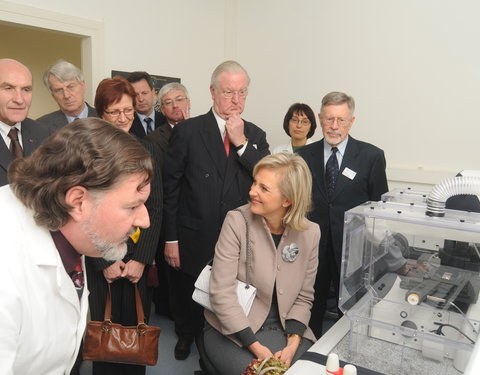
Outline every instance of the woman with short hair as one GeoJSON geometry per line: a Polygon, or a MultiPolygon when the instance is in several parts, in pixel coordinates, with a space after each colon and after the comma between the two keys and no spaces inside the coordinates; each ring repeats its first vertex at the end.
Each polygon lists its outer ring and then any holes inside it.
{"type": "Polygon", "coordinates": [[[272,154],[275,154],[283,152],[290,153],[295,153],[303,146],[311,143],[311,138],[314,134],[317,126],[314,112],[309,105],[302,103],[294,103],[288,110],[284,118],[283,124],[283,128],[286,133],[291,139],[289,143],[277,146],[272,150],[272,154]]]}
{"type": "MultiPolygon", "coordinates": [[[[131,135],[146,148],[152,157],[154,172],[151,184],[151,191],[149,197],[145,203],[150,219],[150,227],[141,230],[137,242],[129,238],[127,255],[121,260],[114,262],[109,262],[96,258],[86,258],[87,275],[90,292],[89,300],[92,320],[103,321],[107,291],[110,284],[112,299],[112,321],[127,326],[137,326],[137,320],[134,285],[137,284],[142,300],[145,318],[148,322],[151,303],[152,291],[147,284],[148,267],[153,263],[159,239],[162,216],[162,203],[163,195],[159,151],[154,144],[131,135]]],[[[95,107],[99,116],[110,123],[128,133],[133,123],[135,112],[136,95],[133,86],[123,77],[118,76],[102,80],[97,87],[95,99],[95,107]]],[[[146,373],[146,366],[115,363],[99,362],[93,362],[93,375],[141,375],[146,373]]],[[[131,207],[126,206],[125,210],[133,209],[138,202],[131,202],[131,207]]]]}

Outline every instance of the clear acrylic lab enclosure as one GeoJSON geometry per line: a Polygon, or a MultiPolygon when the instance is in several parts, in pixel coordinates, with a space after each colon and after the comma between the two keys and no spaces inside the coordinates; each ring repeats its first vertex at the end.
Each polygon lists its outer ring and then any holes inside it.
{"type": "Polygon", "coordinates": [[[350,332],[337,346],[335,350],[346,361],[386,374],[462,374],[479,335],[480,305],[478,299],[480,288],[480,214],[446,209],[445,217],[431,217],[425,215],[425,205],[412,205],[401,202],[384,200],[380,202],[368,202],[346,212],[345,219],[339,307],[350,321],[350,332]]]}
{"type": "Polygon", "coordinates": [[[414,189],[407,187],[409,188],[399,188],[393,189],[386,193],[381,196],[381,201],[386,202],[393,202],[405,204],[410,205],[415,205],[426,206],[426,201],[429,193],[430,192],[416,189],[414,189]]]}

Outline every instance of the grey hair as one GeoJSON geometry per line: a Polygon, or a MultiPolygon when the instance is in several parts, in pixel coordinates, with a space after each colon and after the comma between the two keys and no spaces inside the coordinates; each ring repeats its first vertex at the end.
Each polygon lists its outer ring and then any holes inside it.
{"type": "Polygon", "coordinates": [[[172,82],[162,86],[157,95],[157,99],[160,103],[163,97],[171,91],[175,91],[179,90],[183,91],[187,99],[189,98],[188,90],[187,90],[185,86],[180,83],[176,82],[172,82]]]}
{"type": "Polygon", "coordinates": [[[250,84],[250,78],[246,70],[237,62],[232,60],[228,60],[218,65],[212,74],[211,81],[211,86],[215,88],[218,88],[218,77],[219,77],[221,73],[225,72],[234,73],[245,73],[246,76],[248,81],[247,86],[250,84]]]}
{"type": "Polygon", "coordinates": [[[320,112],[322,113],[324,107],[330,105],[336,105],[347,104],[351,114],[352,116],[354,113],[355,107],[355,103],[354,98],[342,92],[330,92],[323,97],[320,112]]]}
{"type": "Polygon", "coordinates": [[[49,80],[50,75],[53,75],[62,82],[66,82],[74,79],[80,82],[84,82],[84,77],[82,71],[77,67],[71,63],[64,60],[58,60],[48,68],[45,72],[43,76],[43,81],[46,87],[51,91],[49,80]]]}

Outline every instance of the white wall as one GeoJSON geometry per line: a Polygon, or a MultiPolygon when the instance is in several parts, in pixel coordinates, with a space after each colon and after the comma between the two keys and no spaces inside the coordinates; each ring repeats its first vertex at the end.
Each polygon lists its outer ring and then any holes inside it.
{"type": "MultiPolygon", "coordinates": [[[[225,7],[231,1],[213,0],[200,1],[196,0],[161,1],[143,0],[130,1],[122,0],[84,0],[80,2],[74,2],[58,0],[42,0],[41,4],[36,0],[16,0],[5,2],[0,0],[0,8],[11,8],[10,4],[15,3],[19,5],[42,9],[49,12],[46,19],[57,13],[60,21],[69,22],[73,25],[82,24],[83,20],[99,22],[103,25],[101,49],[93,60],[94,67],[91,94],[95,91],[96,86],[101,79],[110,76],[112,70],[130,71],[135,70],[145,70],[152,74],[180,77],[189,90],[192,98],[192,115],[205,113],[211,104],[209,93],[209,82],[211,73],[217,64],[224,60],[224,29],[225,7]],[[62,14],[69,15],[66,19],[62,14]]],[[[46,21],[46,27],[57,27],[52,22],[46,21]]],[[[43,15],[39,14],[36,19],[43,15]]]]}
{"type": "MultiPolygon", "coordinates": [[[[220,0],[138,1],[86,0],[81,2],[67,2],[59,0],[42,0],[43,9],[103,23],[103,73],[107,77],[112,69],[125,70],[143,69],[155,74],[181,77],[191,93],[193,114],[205,113],[211,102],[208,91],[209,77],[214,67],[225,58],[238,59],[249,71],[252,81],[244,117],[258,124],[267,131],[271,146],[287,141],[281,126],[283,117],[289,105],[297,101],[307,102],[318,112],[322,96],[331,90],[342,90],[354,96],[357,103],[356,122],[352,130],[352,136],[375,144],[386,151],[389,177],[393,186],[420,186],[432,184],[463,169],[480,169],[476,144],[480,134],[476,108],[480,98],[480,51],[478,47],[480,24],[476,18],[480,11],[480,4],[474,0],[455,1],[451,0],[346,0],[342,1],[308,0],[220,0]]],[[[9,2],[38,7],[37,0],[16,0],[9,2]]]]}
{"type": "Polygon", "coordinates": [[[480,97],[480,51],[477,47],[480,34],[480,23],[475,19],[480,11],[480,3],[475,1],[413,0],[395,1],[377,0],[323,1],[313,0],[289,1],[262,0],[239,0],[238,18],[244,20],[238,32],[238,54],[249,69],[253,79],[248,115],[267,129],[272,145],[287,140],[281,129],[282,118],[289,105],[296,101],[307,102],[318,112],[322,96],[332,90],[345,91],[355,97],[357,106],[356,115],[357,119],[352,131],[353,136],[377,145],[386,151],[389,178],[430,184],[463,169],[480,169],[477,145],[480,133],[476,114],[480,97]]]}

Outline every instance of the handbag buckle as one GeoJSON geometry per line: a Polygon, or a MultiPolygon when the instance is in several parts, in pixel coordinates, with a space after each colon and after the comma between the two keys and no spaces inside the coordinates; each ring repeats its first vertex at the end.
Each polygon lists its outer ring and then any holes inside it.
{"type": "Polygon", "coordinates": [[[144,323],[139,323],[137,326],[137,331],[140,336],[145,336],[147,331],[147,325],[144,323]]]}
{"type": "Polygon", "coordinates": [[[111,327],[112,323],[111,320],[105,320],[102,325],[102,332],[110,333],[111,331],[111,327]]]}

